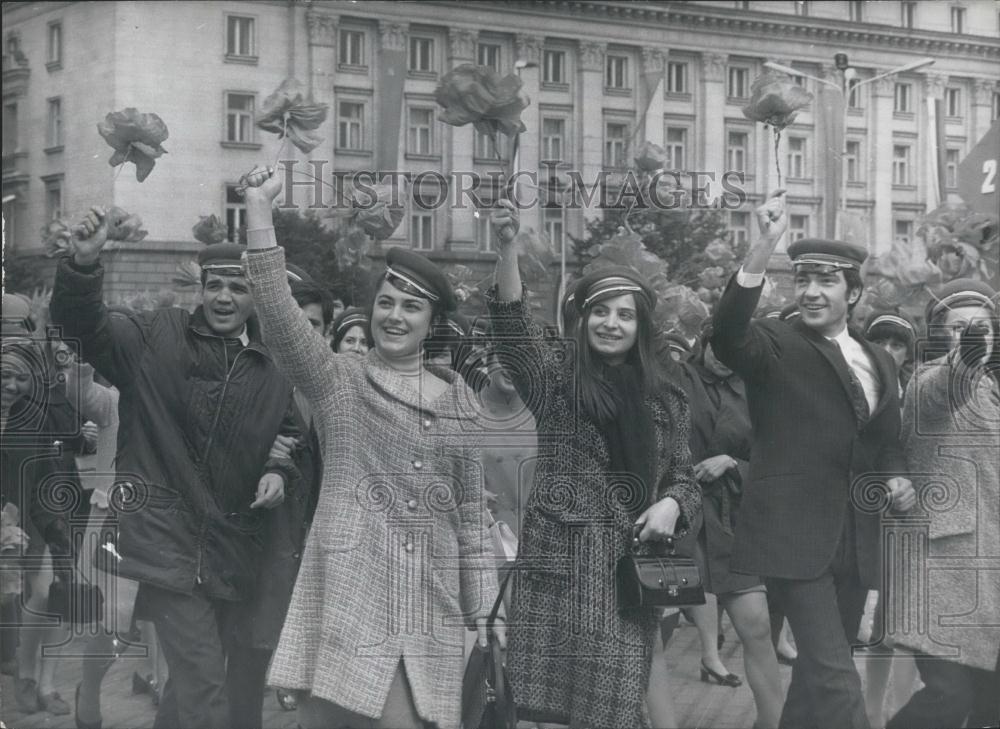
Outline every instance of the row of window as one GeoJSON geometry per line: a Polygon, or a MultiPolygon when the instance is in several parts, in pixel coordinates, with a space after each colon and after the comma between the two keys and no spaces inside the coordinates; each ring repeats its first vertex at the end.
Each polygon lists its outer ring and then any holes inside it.
{"type": "MultiPolygon", "coordinates": [[[[54,70],[61,68],[63,59],[63,27],[62,20],[54,20],[47,23],[46,61],[46,65],[49,70],[54,70]]],[[[18,31],[10,31],[5,38],[4,53],[11,58],[17,59],[21,54],[20,37],[18,31]]]]}
{"type": "MultiPolygon", "coordinates": [[[[967,29],[966,20],[966,8],[959,5],[953,5],[950,9],[950,24],[952,33],[965,33],[967,29]]],[[[914,28],[918,2],[912,0],[901,3],[900,23],[903,28],[910,29],[914,28]]],[[[865,4],[864,0],[853,0],[848,3],[848,19],[853,22],[866,22],[864,8],[865,4]]],[[[810,3],[804,0],[799,0],[793,3],[795,14],[801,16],[809,16],[810,3]]],[[[751,3],[745,0],[741,1],[738,0],[735,4],[737,8],[747,10],[751,9],[751,3]]]]}

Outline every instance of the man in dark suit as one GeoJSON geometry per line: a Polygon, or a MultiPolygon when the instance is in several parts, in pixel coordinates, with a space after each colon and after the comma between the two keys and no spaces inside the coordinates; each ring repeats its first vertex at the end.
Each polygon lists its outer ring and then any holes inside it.
{"type": "Polygon", "coordinates": [[[750,473],[737,526],[731,566],[735,571],[764,576],[769,591],[782,605],[798,645],[798,654],[780,723],[781,729],[800,727],[868,728],[860,680],[853,663],[850,644],[857,633],[868,589],[881,587],[879,513],[890,505],[899,511],[911,508],[915,499],[910,481],[896,476],[904,467],[898,441],[900,421],[895,367],[888,354],[847,330],[848,313],[861,295],[860,267],[868,253],[861,247],[836,241],[799,239],[787,249],[795,267],[795,296],[802,316],[791,322],[752,318],[761,293],[765,267],[788,223],[782,196],[778,193],[757,210],[761,235],[715,309],[712,345],[717,357],[745,380],[754,431],[750,473]]]}

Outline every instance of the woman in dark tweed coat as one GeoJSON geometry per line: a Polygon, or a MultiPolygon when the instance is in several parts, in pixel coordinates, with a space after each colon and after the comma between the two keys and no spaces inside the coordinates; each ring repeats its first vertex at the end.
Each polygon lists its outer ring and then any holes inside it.
{"type": "Polygon", "coordinates": [[[688,410],[682,390],[664,379],[651,347],[654,295],[633,271],[615,268],[585,277],[574,291],[580,320],[576,327],[576,348],[546,340],[526,306],[512,242],[519,225],[513,207],[504,206],[492,216],[501,248],[496,288],[488,297],[493,325],[494,346],[538,422],[539,456],[535,483],[524,513],[512,606],[508,666],[516,704],[523,718],[582,727],[617,729],[649,725],[643,711],[657,618],[654,610],[621,612],[615,602],[615,564],[630,548],[634,526],[641,526],[640,541],[659,539],[685,530],[700,508],[700,490],[694,482],[688,443],[688,410]]]}

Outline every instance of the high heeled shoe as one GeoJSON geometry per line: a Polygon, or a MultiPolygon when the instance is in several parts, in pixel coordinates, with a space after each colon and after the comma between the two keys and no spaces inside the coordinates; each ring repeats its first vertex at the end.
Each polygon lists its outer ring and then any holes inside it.
{"type": "Polygon", "coordinates": [[[713,679],[720,685],[732,687],[738,687],[742,685],[742,681],[740,677],[734,674],[730,673],[724,675],[714,671],[706,666],[702,660],[701,665],[700,677],[702,682],[712,683],[710,679],[713,679]]]}
{"type": "Polygon", "coordinates": [[[102,718],[95,722],[85,722],[79,718],[79,699],[81,687],[81,684],[77,684],[75,693],[74,706],[74,718],[77,729],[102,729],[103,719],[102,718]]]}
{"type": "Polygon", "coordinates": [[[288,711],[295,711],[297,708],[297,699],[295,694],[296,693],[279,688],[276,691],[276,699],[283,710],[288,711]]]}

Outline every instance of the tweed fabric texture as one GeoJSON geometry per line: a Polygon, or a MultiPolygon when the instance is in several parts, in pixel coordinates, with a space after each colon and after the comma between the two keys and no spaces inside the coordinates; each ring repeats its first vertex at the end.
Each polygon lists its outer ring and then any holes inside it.
{"type": "MultiPolygon", "coordinates": [[[[630,548],[633,521],[650,502],[645,486],[609,472],[610,459],[605,439],[594,424],[578,412],[574,382],[575,358],[566,343],[543,340],[543,329],[531,317],[525,301],[501,302],[489,291],[493,344],[538,423],[539,456],[534,485],[524,512],[511,614],[508,667],[518,709],[540,716],[559,717],[573,727],[635,727],[644,725],[644,703],[657,615],[652,611],[619,612],[615,595],[615,564],[630,548]]],[[[674,497],[682,508],[677,533],[682,534],[700,510],[700,490],[694,480],[688,444],[689,422],[686,399],[680,389],[671,385],[663,394],[645,399],[656,430],[655,498],[674,497]]]]}
{"type": "MultiPolygon", "coordinates": [[[[898,599],[890,603],[900,609],[892,616],[897,644],[976,668],[993,671],[1000,652],[1000,571],[995,566],[1000,555],[1000,386],[990,375],[964,381],[956,372],[956,358],[953,354],[921,366],[909,382],[903,412],[903,445],[919,504],[906,516],[910,522],[927,524],[927,570],[919,579],[926,582],[926,592],[913,599],[898,599]]],[[[908,586],[902,578],[914,579],[904,571],[891,587],[903,592],[908,586]]]]}
{"type": "Polygon", "coordinates": [[[445,729],[459,726],[465,633],[477,617],[486,617],[498,589],[491,541],[487,533],[475,411],[475,396],[455,373],[439,372],[448,382],[448,390],[430,403],[372,352],[364,359],[333,354],[292,299],[284,272],[284,250],[277,248],[247,254],[246,269],[254,290],[257,312],[280,367],[310,401],[322,437],[323,483],[285,623],[268,678],[272,685],[311,691],[312,695],[373,719],[380,715],[401,657],[404,662],[420,717],[445,729]]]}

